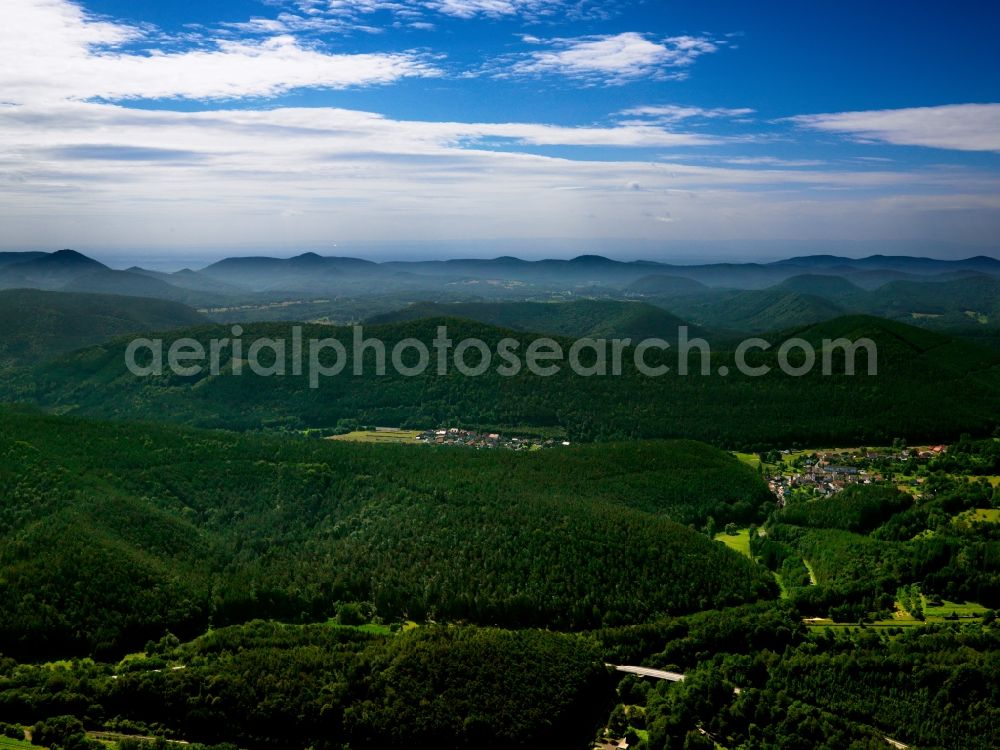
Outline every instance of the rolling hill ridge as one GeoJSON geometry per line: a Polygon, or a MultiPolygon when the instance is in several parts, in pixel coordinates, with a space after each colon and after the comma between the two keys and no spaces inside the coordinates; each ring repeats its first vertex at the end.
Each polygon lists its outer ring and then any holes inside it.
{"type": "MultiPolygon", "coordinates": [[[[319,378],[311,389],[308,374],[276,376],[232,375],[232,360],[224,351],[218,376],[206,370],[187,378],[168,372],[139,378],[125,370],[125,340],[119,339],[7,377],[1,396],[62,412],[103,418],[165,420],[207,427],[288,429],[329,428],[346,419],[366,424],[430,428],[460,425],[563,427],[574,440],[603,440],[619,438],[692,438],[732,448],[798,444],[884,444],[895,437],[939,442],[968,431],[989,434],[1000,421],[1000,352],[919,328],[868,316],[849,316],[768,336],[773,348],[748,356],[748,364],[771,368],[762,378],[738,373],[732,350],[715,350],[703,363],[699,350],[689,354],[690,375],[680,375],[677,348],[645,354],[647,365],[664,364],[672,369],[660,377],[643,376],[632,364],[632,349],[624,349],[622,375],[582,377],[564,366],[552,377],[540,377],[525,370],[505,378],[489,367],[480,377],[464,377],[452,367],[444,377],[432,366],[416,377],[403,376],[390,367],[383,376],[376,373],[372,351],[366,357],[363,376],[354,376],[352,363],[337,377],[319,378]],[[794,335],[822,345],[824,340],[870,338],[877,346],[877,375],[869,375],[863,351],[854,377],[838,369],[842,354],[831,359],[832,373],[826,377],[818,365],[804,377],[790,377],[779,370],[776,352],[779,343],[794,335]]],[[[452,339],[479,338],[495,351],[497,342],[518,333],[475,322],[441,318],[365,327],[365,336],[381,338],[389,352],[399,342],[414,337],[429,346],[443,324],[452,339]]],[[[260,337],[292,340],[289,324],[246,325],[242,338],[249,343],[260,337]]],[[[305,326],[303,339],[340,338],[350,358],[352,330],[326,326],[305,326]]],[[[203,343],[232,336],[229,326],[206,326],[174,332],[173,337],[191,337],[203,343]]],[[[564,353],[572,342],[562,338],[564,353]]],[[[532,336],[523,333],[524,349],[532,336]]]]}

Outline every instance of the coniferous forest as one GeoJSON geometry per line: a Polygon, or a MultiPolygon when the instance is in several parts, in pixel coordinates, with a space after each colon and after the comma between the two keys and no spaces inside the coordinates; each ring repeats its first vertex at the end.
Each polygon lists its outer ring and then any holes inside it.
{"type": "Polygon", "coordinates": [[[371,444],[49,416],[23,406],[0,413],[2,494],[0,721],[50,747],[82,747],[108,736],[125,748],[172,739],[223,747],[579,747],[603,733],[631,738],[649,748],[696,747],[707,740],[728,747],[880,747],[887,737],[922,747],[993,747],[997,738],[996,607],[1000,606],[1000,540],[995,523],[963,519],[974,509],[1000,507],[1000,494],[989,482],[952,473],[990,470],[995,440],[964,440],[952,456],[935,459],[919,498],[882,485],[855,485],[828,499],[794,499],[778,510],[761,471],[728,453],[691,440],[585,444],[528,452],[371,444]],[[917,618],[938,599],[986,606],[976,616],[931,617],[917,628],[891,621],[897,605],[917,618]],[[680,684],[615,673],[608,664],[644,665],[684,673],[680,684]],[[749,557],[710,538],[736,527],[749,528],[749,557]]]}

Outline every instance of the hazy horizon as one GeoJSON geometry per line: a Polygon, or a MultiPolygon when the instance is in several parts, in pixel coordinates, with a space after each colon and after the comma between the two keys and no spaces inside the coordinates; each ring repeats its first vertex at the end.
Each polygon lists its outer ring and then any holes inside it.
{"type": "Polygon", "coordinates": [[[565,260],[584,255],[598,255],[620,262],[647,261],[680,266],[721,263],[745,264],[778,262],[795,257],[827,255],[857,259],[878,255],[929,258],[940,260],[964,260],[978,255],[1000,259],[1000,246],[912,241],[881,242],[861,241],[846,242],[828,241],[775,240],[763,242],[717,241],[681,241],[670,243],[637,242],[624,240],[602,241],[549,240],[510,242],[445,241],[418,243],[393,243],[359,242],[321,247],[290,247],[256,246],[210,249],[185,249],[181,251],[160,248],[138,252],[82,247],[44,247],[20,248],[2,252],[54,252],[64,249],[74,250],[115,269],[137,266],[151,270],[170,272],[187,268],[198,270],[226,258],[253,257],[292,258],[309,252],[326,257],[350,257],[381,263],[481,259],[491,259],[510,256],[529,261],[552,259],[565,260]]]}

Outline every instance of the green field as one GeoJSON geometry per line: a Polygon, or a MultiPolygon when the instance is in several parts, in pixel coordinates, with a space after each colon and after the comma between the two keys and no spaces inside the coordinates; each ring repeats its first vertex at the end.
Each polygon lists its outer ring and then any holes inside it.
{"type": "MultiPolygon", "coordinates": [[[[867,628],[884,629],[894,627],[916,627],[931,623],[938,623],[947,622],[949,616],[953,614],[963,620],[982,617],[988,609],[978,604],[969,602],[960,603],[942,600],[940,606],[929,606],[927,596],[921,595],[925,620],[919,620],[913,617],[903,609],[897,600],[896,605],[896,611],[892,618],[865,624],[867,628]]],[[[826,627],[839,628],[858,627],[857,623],[843,622],[835,622],[827,618],[808,618],[805,622],[808,627],[815,629],[821,629],[826,627]]]]}
{"type": "Polygon", "coordinates": [[[988,609],[978,604],[969,602],[959,603],[946,600],[941,600],[940,606],[930,606],[927,596],[921,593],[922,607],[925,619],[919,620],[913,617],[902,608],[900,602],[896,602],[896,612],[891,620],[878,621],[876,624],[907,626],[921,625],[927,623],[936,623],[945,622],[952,613],[961,619],[982,617],[988,609]]]}
{"type": "Polygon", "coordinates": [[[0,750],[31,750],[35,748],[30,742],[0,736],[0,750]]]}
{"type": "Polygon", "coordinates": [[[715,535],[714,539],[723,543],[727,546],[747,557],[751,558],[749,534],[749,529],[744,528],[737,531],[736,535],[732,535],[725,532],[719,533],[715,535]]]}
{"type": "Polygon", "coordinates": [[[1000,523],[1000,509],[990,509],[978,508],[961,513],[954,518],[954,522],[962,521],[1000,523]]]}
{"type": "Polygon", "coordinates": [[[922,596],[923,600],[924,612],[929,620],[938,621],[942,620],[948,616],[954,614],[961,618],[976,617],[981,617],[988,609],[978,604],[969,602],[961,603],[953,602],[945,600],[941,600],[941,607],[930,606],[926,596],[922,596]]]}
{"type": "Polygon", "coordinates": [[[886,450],[886,448],[877,446],[852,446],[850,447],[832,447],[807,448],[800,450],[791,451],[787,455],[783,455],[782,459],[788,463],[797,458],[807,458],[815,454],[831,454],[848,453],[852,454],[859,453],[864,449],[886,450]]]}
{"type": "Polygon", "coordinates": [[[752,453],[734,452],[734,455],[741,461],[755,469],[761,465],[761,461],[758,455],[752,453]]]}
{"type": "Polygon", "coordinates": [[[368,430],[359,430],[331,437],[330,440],[372,443],[394,443],[415,444],[420,431],[410,430],[388,430],[384,431],[368,430]]]}
{"type": "Polygon", "coordinates": [[[327,624],[332,628],[344,628],[350,630],[356,630],[362,633],[370,633],[373,635],[392,635],[392,629],[387,625],[377,625],[371,622],[364,625],[345,625],[334,620],[330,620],[327,624]]]}

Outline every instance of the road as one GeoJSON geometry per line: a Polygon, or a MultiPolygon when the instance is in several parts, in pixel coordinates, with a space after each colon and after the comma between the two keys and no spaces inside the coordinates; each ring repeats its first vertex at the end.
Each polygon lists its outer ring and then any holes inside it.
{"type": "MultiPolygon", "coordinates": [[[[604,666],[609,667],[619,672],[627,672],[630,674],[636,674],[642,677],[651,677],[657,680],[670,680],[670,682],[679,682],[685,678],[680,672],[668,672],[662,669],[651,669],[648,667],[633,667],[616,664],[605,664],[604,666]]],[[[883,735],[882,738],[897,750],[907,750],[910,745],[905,745],[901,742],[890,737],[883,735]]],[[[733,692],[739,695],[741,690],[738,688],[733,688],[733,692]]],[[[699,726],[698,731],[704,734],[709,734],[699,726]]]]}
{"type": "MultiPolygon", "coordinates": [[[[616,665],[607,663],[604,665],[617,671],[648,677],[675,682],[683,681],[686,676],[680,673],[637,666],[621,665],[616,665]]],[[[898,750],[907,750],[909,746],[905,744],[887,736],[883,736],[884,741],[898,750]]],[[[735,694],[739,694],[742,690],[738,687],[733,689],[735,694]]],[[[706,731],[699,727],[700,732],[707,735],[706,731]]]]}

